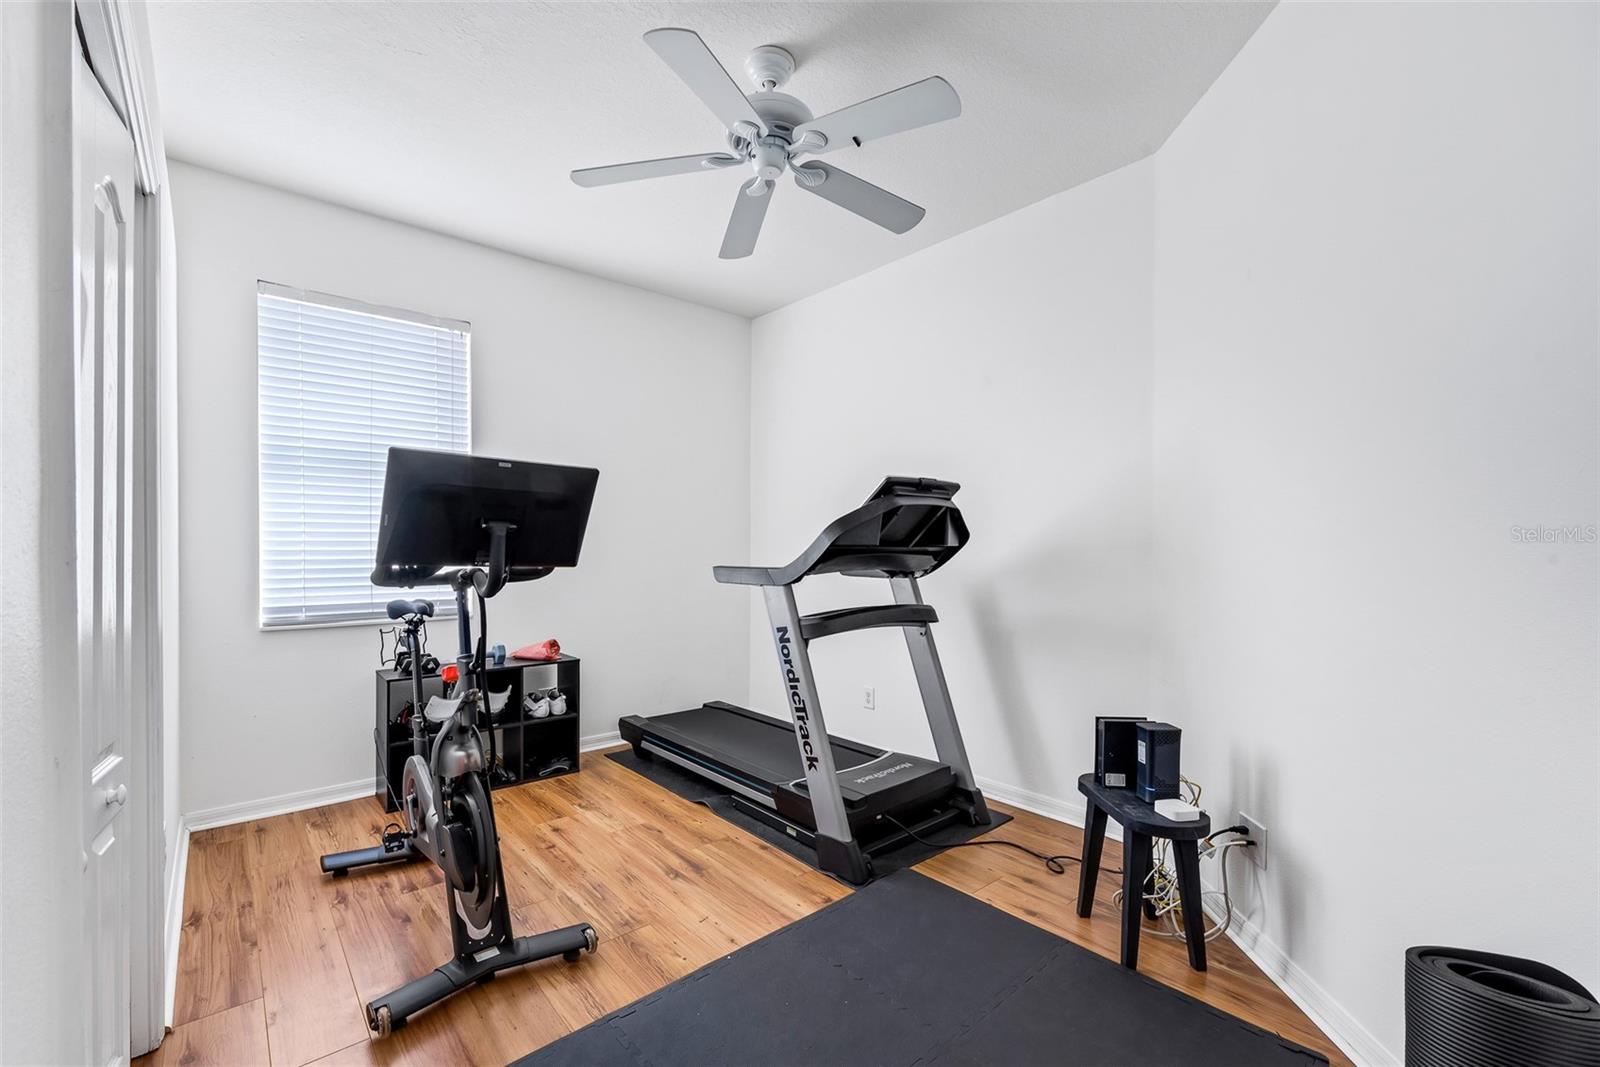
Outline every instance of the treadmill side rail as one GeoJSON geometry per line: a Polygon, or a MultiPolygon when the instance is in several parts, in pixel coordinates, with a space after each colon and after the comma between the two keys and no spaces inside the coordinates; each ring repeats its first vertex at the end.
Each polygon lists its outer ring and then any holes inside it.
{"type": "MultiPolygon", "coordinates": [[[[931,629],[927,624],[917,627],[906,627],[903,631],[939,761],[949,766],[955,775],[957,786],[971,795],[975,809],[973,816],[978,824],[988,823],[987,809],[972,772],[931,629]]],[[[901,605],[923,605],[918,579],[907,576],[890,579],[895,602],[901,605]]]]}
{"type": "Polygon", "coordinates": [[[810,797],[817,836],[816,847],[819,861],[825,868],[859,885],[870,876],[870,867],[853,837],[840,789],[835,764],[802,631],[801,618],[791,585],[762,586],[779,664],[810,797]]]}

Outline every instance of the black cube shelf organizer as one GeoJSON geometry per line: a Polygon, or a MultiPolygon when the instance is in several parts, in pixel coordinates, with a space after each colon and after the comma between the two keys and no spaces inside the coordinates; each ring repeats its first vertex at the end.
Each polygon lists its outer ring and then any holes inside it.
{"type": "MultiPolygon", "coordinates": [[[[526,661],[509,659],[502,665],[489,665],[487,672],[492,704],[499,704],[500,695],[507,695],[500,712],[492,717],[496,768],[491,778],[493,789],[575,772],[579,768],[580,708],[579,659],[564,654],[554,661],[526,661]],[[530,703],[554,689],[566,697],[567,712],[536,719],[531,714],[530,703]]],[[[379,793],[388,812],[397,810],[405,762],[412,752],[410,725],[411,686],[409,675],[386,669],[376,670],[376,727],[374,733],[379,793]]],[[[423,677],[424,700],[443,693],[443,681],[437,673],[423,677]]],[[[438,726],[429,724],[429,738],[437,734],[438,726]]]]}

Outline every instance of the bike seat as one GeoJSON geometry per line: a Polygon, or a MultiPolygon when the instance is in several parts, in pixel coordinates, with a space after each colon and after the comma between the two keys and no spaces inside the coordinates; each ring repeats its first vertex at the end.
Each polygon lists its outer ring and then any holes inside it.
{"type": "Polygon", "coordinates": [[[455,714],[461,703],[463,698],[448,699],[438,695],[430,697],[424,709],[424,717],[428,722],[437,723],[448,722],[455,714]]]}
{"type": "Polygon", "coordinates": [[[398,620],[410,615],[416,615],[424,617],[431,617],[434,613],[434,605],[428,600],[410,600],[398,599],[389,602],[387,606],[387,617],[392,620],[398,620]]]}

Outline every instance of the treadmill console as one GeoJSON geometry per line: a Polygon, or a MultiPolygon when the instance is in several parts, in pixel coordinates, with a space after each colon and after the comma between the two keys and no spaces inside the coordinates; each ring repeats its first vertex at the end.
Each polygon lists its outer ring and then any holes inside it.
{"type": "Polygon", "coordinates": [[[949,499],[961,488],[958,483],[936,479],[904,476],[888,476],[868,498],[868,502],[888,497],[899,496],[930,496],[949,499]]]}

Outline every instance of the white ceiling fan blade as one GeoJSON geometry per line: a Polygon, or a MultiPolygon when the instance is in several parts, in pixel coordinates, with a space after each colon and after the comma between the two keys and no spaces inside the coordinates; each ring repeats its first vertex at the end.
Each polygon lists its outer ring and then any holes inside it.
{"type": "Polygon", "coordinates": [[[592,187],[700,171],[714,171],[743,162],[738,158],[726,153],[712,153],[673,157],[574,170],[570,173],[572,181],[579,186],[592,187]]]}
{"type": "Polygon", "coordinates": [[[953,87],[941,77],[934,76],[830,113],[796,127],[794,131],[795,144],[813,154],[819,154],[957,117],[962,112],[960,99],[953,87]],[[825,143],[815,147],[816,137],[807,145],[805,134],[818,132],[826,138],[825,143]]]}
{"type": "Polygon", "coordinates": [[[644,40],[706,105],[729,131],[734,131],[739,124],[751,124],[758,132],[765,132],[764,124],[742,91],[698,35],[690,30],[678,28],[660,28],[644,33],[644,40]]]}
{"type": "Polygon", "coordinates": [[[828,164],[814,161],[795,165],[797,186],[897,234],[903,234],[917,225],[926,213],[923,208],[828,164]],[[815,182],[815,176],[821,174],[823,181],[815,182]]]}
{"type": "Polygon", "coordinates": [[[719,255],[723,259],[737,259],[749,256],[754,250],[775,185],[773,181],[756,178],[740,188],[728,225],[719,255]],[[764,192],[759,195],[751,195],[751,191],[759,184],[765,187],[764,192]]]}

